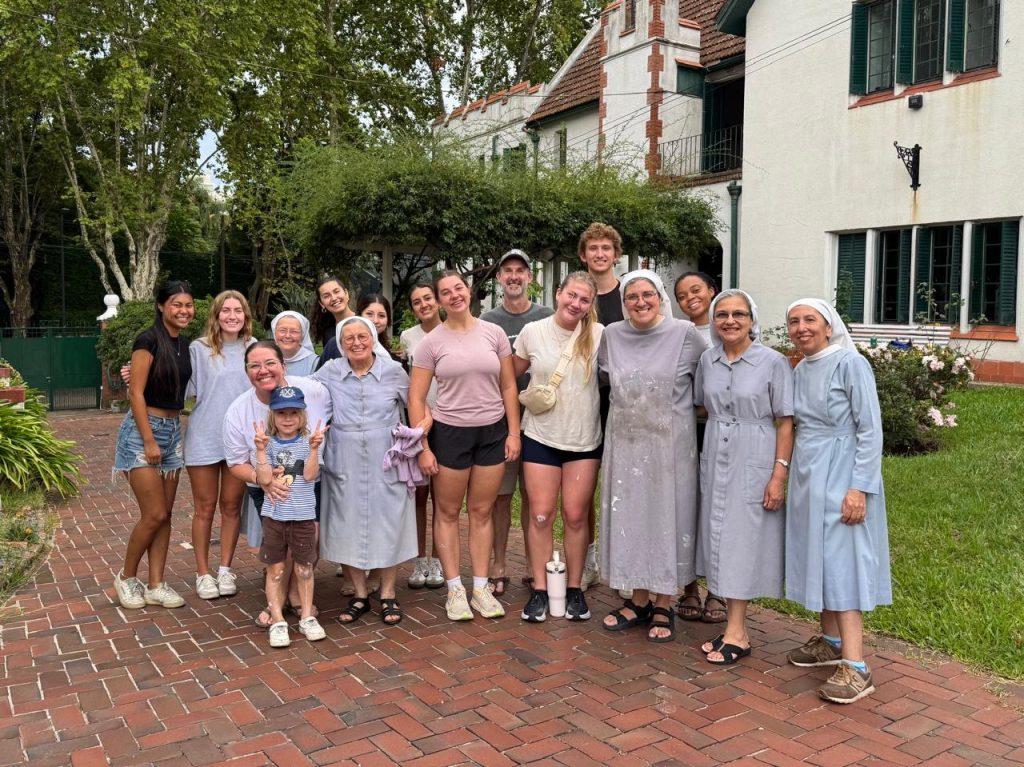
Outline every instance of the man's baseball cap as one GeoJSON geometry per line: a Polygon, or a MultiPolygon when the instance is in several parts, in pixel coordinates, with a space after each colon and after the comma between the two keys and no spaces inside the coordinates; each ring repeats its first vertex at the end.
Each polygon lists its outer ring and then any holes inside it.
{"type": "Polygon", "coordinates": [[[496,266],[500,269],[503,264],[510,259],[516,258],[522,261],[528,269],[532,270],[532,263],[528,255],[523,250],[514,248],[508,251],[501,256],[496,266]]]}
{"type": "Polygon", "coordinates": [[[269,410],[296,409],[305,409],[306,405],[303,393],[299,388],[291,386],[285,386],[274,389],[271,395],[269,406],[269,410]]]}

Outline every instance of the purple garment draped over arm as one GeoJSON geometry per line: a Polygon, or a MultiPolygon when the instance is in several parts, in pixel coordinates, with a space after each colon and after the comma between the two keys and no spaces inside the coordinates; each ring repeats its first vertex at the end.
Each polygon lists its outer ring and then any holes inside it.
{"type": "Polygon", "coordinates": [[[399,422],[392,431],[393,445],[386,453],[383,461],[382,468],[388,470],[394,467],[400,480],[406,483],[410,494],[414,493],[416,487],[426,485],[427,481],[418,464],[417,456],[423,450],[421,442],[423,434],[423,429],[409,427],[399,422]]]}

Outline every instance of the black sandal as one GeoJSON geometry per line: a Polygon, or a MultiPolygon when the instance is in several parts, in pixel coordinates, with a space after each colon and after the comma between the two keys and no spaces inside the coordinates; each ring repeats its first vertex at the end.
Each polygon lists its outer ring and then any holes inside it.
{"type": "Polygon", "coordinates": [[[674,641],[675,637],[675,628],[674,623],[675,617],[672,611],[668,609],[655,606],[651,612],[651,619],[647,638],[649,642],[660,643],[666,643],[674,641]],[[655,629],[668,629],[668,636],[653,636],[650,632],[655,629]],[[656,621],[654,617],[663,617],[667,619],[667,622],[656,621]]]}
{"type": "Polygon", "coordinates": [[[695,592],[691,593],[685,593],[679,597],[676,606],[676,610],[680,618],[687,621],[697,621],[701,620],[703,611],[703,604],[699,593],[695,592]],[[686,603],[691,599],[696,603],[686,603]]]}
{"type": "Polygon", "coordinates": [[[709,592],[704,603],[701,619],[703,623],[722,623],[727,621],[727,605],[725,599],[709,592]],[[722,606],[718,608],[708,606],[713,602],[717,603],[722,606]],[[712,617],[714,613],[719,613],[721,617],[712,617]]]}
{"type": "Polygon", "coordinates": [[[381,617],[382,621],[385,625],[394,626],[399,624],[403,618],[403,614],[396,598],[380,598],[381,610],[381,617]],[[389,618],[398,618],[395,620],[389,620],[389,618]]]}
{"type": "Polygon", "coordinates": [[[368,596],[366,597],[353,597],[349,599],[347,607],[341,613],[336,620],[343,625],[349,625],[357,621],[361,616],[370,611],[370,601],[368,596]],[[349,616],[348,620],[344,620],[342,616],[349,616]]]}
{"type": "Polygon", "coordinates": [[[719,634],[718,636],[711,640],[702,644],[699,649],[706,654],[718,651],[724,643],[724,634],[719,634]],[[710,645],[710,649],[705,649],[705,645],[710,645]]]}
{"type": "Polygon", "coordinates": [[[602,622],[603,628],[609,631],[620,631],[628,629],[638,625],[646,624],[650,620],[654,603],[649,602],[642,608],[638,607],[630,598],[624,601],[623,607],[613,611],[608,614],[616,619],[616,623],[610,626],[602,622]],[[635,617],[631,618],[627,618],[621,610],[628,609],[634,612],[635,617]]]}
{"type": "Polygon", "coordinates": [[[719,661],[713,660],[706,658],[707,662],[713,665],[730,665],[735,663],[741,659],[750,656],[752,651],[751,647],[744,648],[731,644],[723,644],[716,650],[723,656],[723,660],[719,661]]]}

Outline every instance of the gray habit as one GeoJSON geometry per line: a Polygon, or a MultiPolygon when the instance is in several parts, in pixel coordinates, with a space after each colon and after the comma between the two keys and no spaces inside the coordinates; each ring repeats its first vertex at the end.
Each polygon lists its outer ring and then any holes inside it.
{"type": "Polygon", "coordinates": [[[703,353],[695,381],[694,403],[708,409],[708,419],[700,462],[700,485],[701,503],[697,557],[697,572],[707,577],[708,590],[717,595],[743,600],[761,597],[780,598],[783,594],[785,510],[769,511],[763,507],[763,494],[774,469],[776,441],[775,417],[793,416],[793,378],[789,360],[781,354],[756,342],[731,364],[720,345],[703,353]]]}
{"type": "Polygon", "coordinates": [[[697,509],[697,450],[692,392],[695,369],[706,344],[690,321],[666,318],[651,330],[637,330],[627,321],[607,326],[599,347],[598,362],[601,379],[610,385],[611,404],[604,445],[599,542],[602,572],[612,589],[645,589],[660,594],[676,594],[680,587],[694,580],[697,509]]]}

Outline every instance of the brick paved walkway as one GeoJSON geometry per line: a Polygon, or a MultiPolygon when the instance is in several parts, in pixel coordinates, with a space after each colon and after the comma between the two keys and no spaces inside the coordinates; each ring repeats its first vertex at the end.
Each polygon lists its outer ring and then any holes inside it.
{"type": "MultiPolygon", "coordinates": [[[[114,606],[111,576],[118,567],[135,509],[124,484],[111,485],[109,470],[118,417],[93,413],[55,416],[58,433],[88,446],[85,493],[61,510],[62,526],[47,565],[9,602],[0,626],[3,661],[0,704],[0,764],[92,765],[374,765],[533,764],[697,765],[721,763],[787,765],[1004,765],[1024,763],[1024,697],[987,692],[987,680],[951,662],[924,663],[876,646],[872,661],[878,693],[851,707],[823,705],[814,690],[826,673],[784,666],[783,654],[810,635],[812,626],[761,610],[751,620],[755,657],[728,670],[709,667],[694,648],[716,629],[684,623],[676,644],[650,645],[639,631],[625,636],[602,632],[598,619],[617,599],[605,588],[587,594],[596,617],[583,626],[556,620],[536,628],[514,618],[454,625],[445,620],[440,592],[399,590],[407,617],[399,628],[385,629],[374,612],[351,630],[333,621],[342,602],[331,570],[322,566],[316,589],[329,639],[312,645],[295,635],[290,649],[272,651],[250,620],[262,603],[257,560],[243,551],[236,564],[241,576],[239,597],[203,602],[190,593],[192,553],[180,545],[188,539],[189,488],[181,487],[169,566],[171,583],[188,596],[184,609],[124,611],[114,606]]],[[[508,601],[517,614],[524,594],[516,585],[508,601]]]]}

